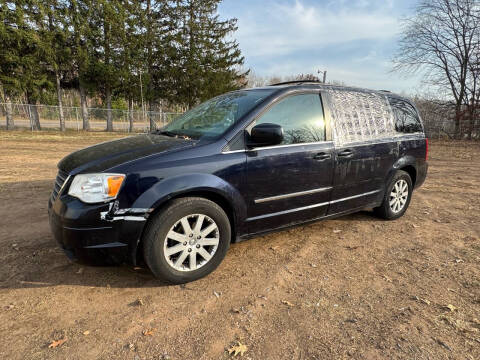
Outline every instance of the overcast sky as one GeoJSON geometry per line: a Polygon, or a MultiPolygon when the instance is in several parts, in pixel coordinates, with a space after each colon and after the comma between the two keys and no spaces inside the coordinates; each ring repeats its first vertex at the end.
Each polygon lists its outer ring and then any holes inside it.
{"type": "Polygon", "coordinates": [[[399,20],[412,12],[417,0],[223,0],[219,8],[220,15],[225,18],[237,17],[239,28],[235,36],[239,43],[246,60],[246,67],[251,69],[257,74],[262,76],[310,73],[326,69],[329,79],[342,81],[349,85],[359,86],[377,89],[384,89],[412,94],[421,91],[418,78],[405,79],[397,74],[391,74],[391,60],[395,50],[400,28],[399,20]]]}

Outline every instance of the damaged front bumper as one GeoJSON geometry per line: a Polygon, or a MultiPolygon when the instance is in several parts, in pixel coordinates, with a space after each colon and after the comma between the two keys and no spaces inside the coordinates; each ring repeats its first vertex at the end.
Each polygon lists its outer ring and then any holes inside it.
{"type": "Polygon", "coordinates": [[[150,212],[150,209],[119,209],[117,201],[106,204],[86,204],[75,198],[68,195],[61,195],[54,201],[50,200],[48,206],[50,227],[55,239],[69,258],[93,264],[115,264],[127,262],[136,265],[137,249],[146,220],[150,212]]]}

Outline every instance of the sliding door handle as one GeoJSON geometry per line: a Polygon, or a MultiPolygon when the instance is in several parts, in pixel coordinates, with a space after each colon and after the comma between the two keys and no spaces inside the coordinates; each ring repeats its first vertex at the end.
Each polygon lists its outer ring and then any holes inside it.
{"type": "Polygon", "coordinates": [[[321,153],[315,154],[313,157],[313,159],[319,161],[323,161],[329,159],[331,159],[331,154],[326,153],[322,152],[321,153]]]}
{"type": "Polygon", "coordinates": [[[344,150],[338,153],[338,157],[345,157],[347,158],[353,156],[353,151],[349,149],[345,149],[347,150],[344,150]]]}

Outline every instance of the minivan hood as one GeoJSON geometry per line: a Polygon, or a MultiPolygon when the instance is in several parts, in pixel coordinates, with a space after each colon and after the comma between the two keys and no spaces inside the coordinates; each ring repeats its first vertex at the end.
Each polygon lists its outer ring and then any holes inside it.
{"type": "Polygon", "coordinates": [[[180,138],[174,138],[161,135],[149,134],[143,134],[102,143],[74,152],[62,159],[58,164],[58,168],[69,173],[73,172],[78,173],[88,171],[93,171],[100,172],[129,161],[150,155],[174,150],[195,145],[197,141],[187,140],[180,138]]]}

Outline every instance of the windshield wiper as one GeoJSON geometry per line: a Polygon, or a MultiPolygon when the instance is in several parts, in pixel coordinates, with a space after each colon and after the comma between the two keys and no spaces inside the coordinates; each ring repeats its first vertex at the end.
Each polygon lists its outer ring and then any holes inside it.
{"type": "Polygon", "coordinates": [[[165,135],[171,137],[177,137],[178,135],[178,134],[168,131],[160,130],[156,130],[152,133],[157,134],[165,135]]]}
{"type": "Polygon", "coordinates": [[[187,135],[174,133],[174,132],[163,130],[157,130],[152,133],[157,134],[165,135],[171,137],[178,138],[182,138],[185,140],[191,140],[192,138],[192,137],[187,135]]]}

